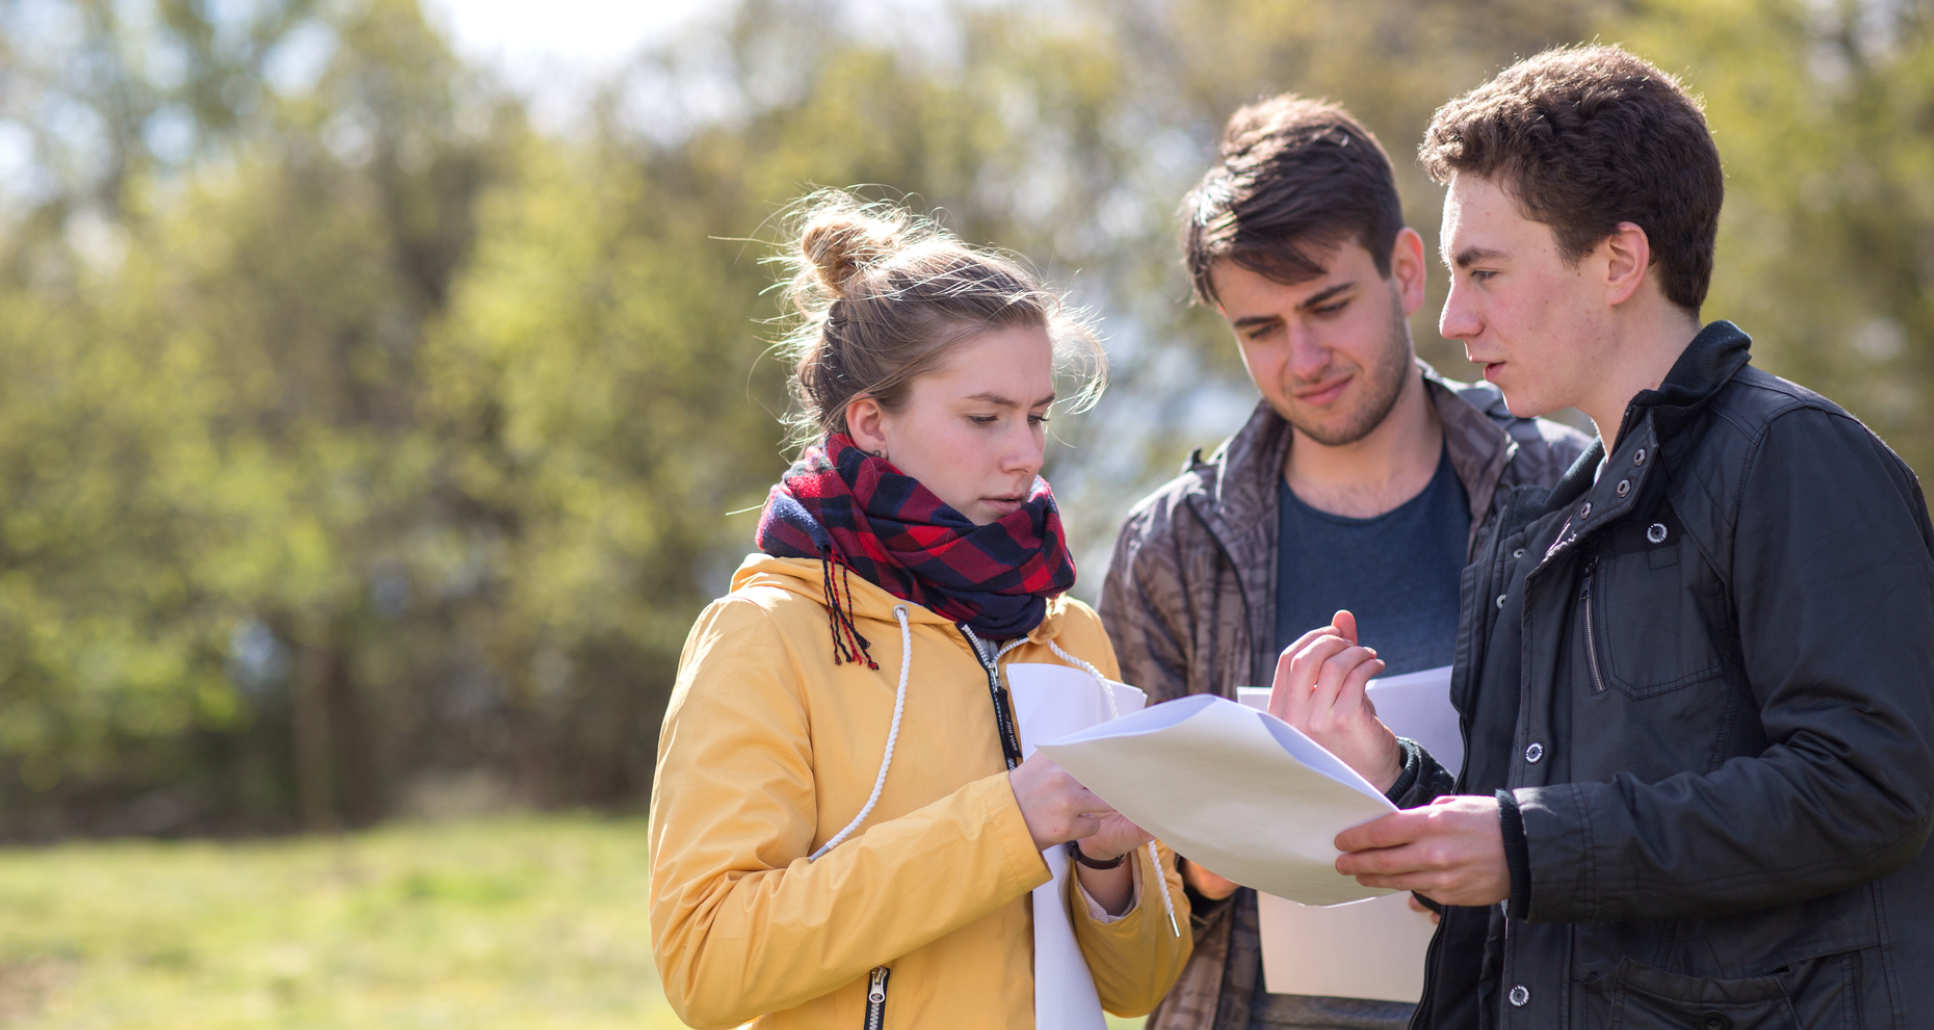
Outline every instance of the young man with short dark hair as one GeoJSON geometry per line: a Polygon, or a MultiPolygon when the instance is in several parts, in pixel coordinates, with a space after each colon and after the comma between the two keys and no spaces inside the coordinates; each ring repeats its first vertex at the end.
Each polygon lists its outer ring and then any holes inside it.
{"type": "Polygon", "coordinates": [[[1367,884],[1415,890],[1446,904],[1416,1024],[1423,1027],[1911,1027],[1934,1013],[1934,857],[1925,846],[1934,817],[1934,535],[1915,474],[1859,421],[1823,397],[1750,366],[1747,335],[1728,322],[1700,323],[1722,194],[1719,156],[1697,105],[1670,75],[1615,47],[1578,47],[1530,57],[1438,110],[1420,151],[1425,165],[1448,188],[1441,247],[1454,281],[1440,321],[1521,415],[1574,405],[1594,420],[1601,439],[1552,491],[1511,496],[1465,581],[1464,638],[1451,688],[1467,733],[1463,775],[1456,781],[1382,730],[1360,699],[1375,662],[1339,627],[1305,636],[1283,661],[1271,702],[1295,722],[1324,725],[1325,743],[1411,808],[1340,834],[1338,868],[1367,884]]]}
{"type": "MultiPolygon", "coordinates": [[[[1427,264],[1420,235],[1405,226],[1388,159],[1372,135],[1337,106],[1286,94],[1239,109],[1228,121],[1220,159],[1183,203],[1184,251],[1197,298],[1225,317],[1262,399],[1245,425],[1207,460],[1196,454],[1184,473],[1138,505],[1121,531],[1100,606],[1126,680],[1147,690],[1152,703],[1200,692],[1232,697],[1238,685],[1267,683],[1282,646],[1345,606],[1354,607],[1394,673],[1449,665],[1456,647],[1458,575],[1482,526],[1498,512],[1494,499],[1526,486],[1548,487],[1585,445],[1582,435],[1556,424],[1510,417],[1494,388],[1445,381],[1415,359],[1406,318],[1422,304],[1427,264]]],[[[1413,1006],[1407,1002],[1270,994],[1262,981],[1256,894],[1184,860],[1194,911],[1195,957],[1149,1024],[1153,1028],[1393,1028],[1406,1024],[1413,1006]]]]}

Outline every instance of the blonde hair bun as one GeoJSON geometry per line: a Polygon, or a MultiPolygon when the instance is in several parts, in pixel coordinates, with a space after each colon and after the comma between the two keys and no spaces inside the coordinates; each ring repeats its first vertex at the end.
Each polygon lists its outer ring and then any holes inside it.
{"type": "Polygon", "coordinates": [[[801,231],[799,241],[801,253],[822,287],[834,298],[846,295],[849,285],[870,266],[892,252],[905,226],[855,209],[833,209],[814,214],[801,231]]]}

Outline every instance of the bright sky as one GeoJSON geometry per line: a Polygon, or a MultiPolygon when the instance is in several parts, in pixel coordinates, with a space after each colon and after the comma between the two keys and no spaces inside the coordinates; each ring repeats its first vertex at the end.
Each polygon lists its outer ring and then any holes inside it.
{"type": "Polygon", "coordinates": [[[432,22],[445,30],[461,55],[504,67],[520,85],[536,85],[532,78],[559,75],[577,79],[579,71],[594,77],[621,64],[646,43],[654,41],[697,14],[722,6],[715,0],[539,0],[424,0],[424,7],[432,22]]]}
{"type": "Polygon", "coordinates": [[[555,128],[571,124],[592,88],[649,44],[658,42],[686,23],[726,6],[715,0],[441,0],[422,0],[426,15],[462,57],[499,70],[509,84],[527,98],[537,123],[555,128]]]}

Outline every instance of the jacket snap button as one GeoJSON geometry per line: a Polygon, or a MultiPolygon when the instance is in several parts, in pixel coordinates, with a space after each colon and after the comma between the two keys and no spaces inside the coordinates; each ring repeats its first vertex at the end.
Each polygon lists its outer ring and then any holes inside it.
{"type": "Polygon", "coordinates": [[[1496,597],[1495,602],[1496,607],[1501,610],[1505,606],[1507,594],[1501,594],[1496,597]]]}
{"type": "Polygon", "coordinates": [[[1623,497],[1629,493],[1630,487],[1629,480],[1621,480],[1616,485],[1615,490],[1616,496],[1623,497]]]}
{"type": "Polygon", "coordinates": [[[1540,761],[1544,753],[1544,749],[1541,743],[1533,742],[1527,746],[1524,752],[1524,757],[1527,763],[1535,764],[1540,761]]]}
{"type": "Polygon", "coordinates": [[[1528,1004],[1530,995],[1528,989],[1522,985],[1514,985],[1508,995],[1509,1003],[1515,1007],[1523,1007],[1528,1004]]]}
{"type": "Polygon", "coordinates": [[[1723,1013],[1709,1012],[1703,1016],[1700,1025],[1703,1030],[1730,1030],[1733,1026],[1733,1021],[1723,1013]]]}
{"type": "Polygon", "coordinates": [[[1512,553],[1512,557],[1514,560],[1522,558],[1525,552],[1525,548],[1516,548],[1512,553]]]}
{"type": "Polygon", "coordinates": [[[1585,502],[1580,507],[1578,511],[1578,518],[1583,519],[1588,518],[1592,510],[1592,506],[1589,502],[1585,502]]]}
{"type": "Polygon", "coordinates": [[[1654,544],[1659,544],[1665,542],[1668,536],[1667,527],[1662,523],[1655,522],[1648,527],[1646,534],[1648,541],[1654,544]]]}
{"type": "Polygon", "coordinates": [[[1634,453],[1633,458],[1633,462],[1635,466],[1644,464],[1647,456],[1647,451],[1643,448],[1638,448],[1634,453]]]}

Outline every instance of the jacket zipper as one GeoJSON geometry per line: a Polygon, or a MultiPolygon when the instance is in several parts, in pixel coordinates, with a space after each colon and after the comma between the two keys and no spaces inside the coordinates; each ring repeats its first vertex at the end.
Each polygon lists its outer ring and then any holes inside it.
{"type": "Polygon", "coordinates": [[[881,964],[870,971],[864,1026],[865,1030],[883,1030],[884,1010],[886,999],[886,988],[891,969],[881,964]]]}
{"type": "Polygon", "coordinates": [[[1595,573],[1597,559],[1593,558],[1586,566],[1581,595],[1584,616],[1588,663],[1592,681],[1592,690],[1595,695],[1604,694],[1605,684],[1601,673],[1594,622],[1592,614],[1592,583],[1595,573]]]}
{"type": "Polygon", "coordinates": [[[987,679],[994,710],[997,731],[1000,738],[1006,767],[1011,770],[1021,762],[1022,758],[1020,743],[1007,701],[1008,692],[1001,681],[998,668],[999,650],[991,657],[982,652],[975,638],[963,625],[960,630],[971,651],[982,666],[987,679]]]}

